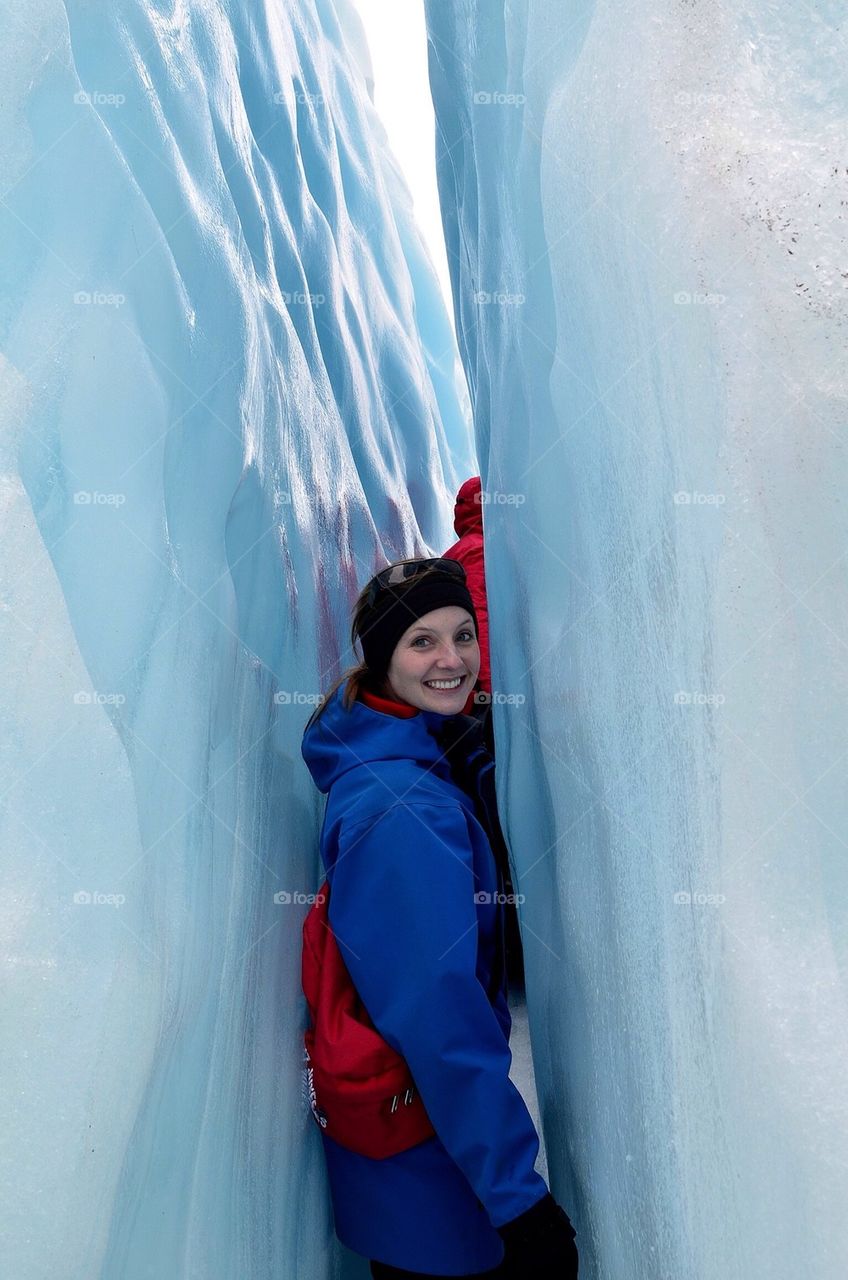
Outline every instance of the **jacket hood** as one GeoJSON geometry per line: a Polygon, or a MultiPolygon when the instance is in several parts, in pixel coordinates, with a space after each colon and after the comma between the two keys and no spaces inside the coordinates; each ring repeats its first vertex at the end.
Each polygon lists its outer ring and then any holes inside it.
{"type": "Polygon", "coordinates": [[[481,487],[481,480],[480,476],[474,476],[465,481],[458,492],[455,504],[454,527],[457,534],[462,537],[470,533],[482,533],[482,506],[480,501],[481,487]]]}
{"type": "Polygon", "coordinates": [[[317,721],[305,731],[300,752],[320,792],[326,793],[339,777],[354,767],[390,760],[413,760],[428,768],[442,760],[444,754],[435,737],[452,717],[419,709],[415,715],[403,718],[377,711],[357,700],[348,711],[343,707],[342,698],[348,682],[344,681],[331,696],[317,721]]]}

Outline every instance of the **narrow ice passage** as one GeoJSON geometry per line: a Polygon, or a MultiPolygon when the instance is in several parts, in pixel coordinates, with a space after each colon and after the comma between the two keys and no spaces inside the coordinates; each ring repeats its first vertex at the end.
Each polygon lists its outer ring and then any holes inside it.
{"type": "Polygon", "coordinates": [[[282,898],[315,889],[318,804],[299,751],[310,702],[346,663],[350,604],[360,583],[385,559],[440,552],[451,540],[451,498],[466,475],[483,475],[500,801],[521,881],[529,1017],[550,1183],[577,1224],[588,1280],[842,1280],[848,1266],[848,1097],[846,1093],[846,468],[845,37],[838,8],[600,0],[426,1],[442,212],[454,289],[458,351],[403,183],[368,95],[368,48],[351,0],[161,1],[0,0],[0,400],[3,688],[3,1223],[14,1280],[141,1280],[149,1275],[273,1280],[355,1275],[334,1241],[317,1133],[301,1094],[300,924],[305,909],[282,898]]]}

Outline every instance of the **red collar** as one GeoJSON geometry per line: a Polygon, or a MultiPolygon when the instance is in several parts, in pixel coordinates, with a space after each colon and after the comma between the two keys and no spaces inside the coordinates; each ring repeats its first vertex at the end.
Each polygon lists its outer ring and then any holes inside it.
{"type": "Polygon", "coordinates": [[[410,718],[418,714],[418,709],[407,703],[386,698],[361,688],[359,694],[359,699],[372,709],[385,714],[394,715],[401,718],[410,718]]]}
{"type": "MultiPolygon", "coordinates": [[[[409,718],[418,714],[419,709],[405,702],[401,702],[372,693],[364,688],[360,688],[358,698],[373,710],[403,718],[409,718]]],[[[474,691],[472,688],[461,714],[470,714],[473,706],[474,691]]]]}

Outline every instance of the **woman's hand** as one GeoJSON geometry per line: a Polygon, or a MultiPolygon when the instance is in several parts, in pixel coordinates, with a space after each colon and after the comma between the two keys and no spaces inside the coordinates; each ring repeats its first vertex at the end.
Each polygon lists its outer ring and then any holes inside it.
{"type": "Polygon", "coordinates": [[[578,1254],[575,1243],[575,1231],[566,1213],[549,1193],[526,1212],[497,1229],[505,1244],[504,1273],[512,1280],[576,1280],[578,1273],[578,1254]]]}

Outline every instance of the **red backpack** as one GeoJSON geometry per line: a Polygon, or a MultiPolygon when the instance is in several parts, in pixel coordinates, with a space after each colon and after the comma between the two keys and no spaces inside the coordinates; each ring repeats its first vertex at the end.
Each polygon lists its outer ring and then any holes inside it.
{"type": "Polygon", "coordinates": [[[328,920],[329,881],[325,881],[303,923],[302,984],[312,1024],[305,1032],[306,1085],[312,1113],[325,1134],[344,1147],[373,1158],[382,1159],[416,1145],[435,1134],[404,1058],[393,1049],[375,1028],[354,987],[328,920]]]}

